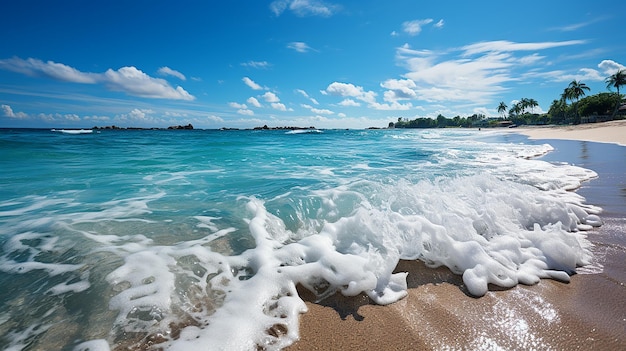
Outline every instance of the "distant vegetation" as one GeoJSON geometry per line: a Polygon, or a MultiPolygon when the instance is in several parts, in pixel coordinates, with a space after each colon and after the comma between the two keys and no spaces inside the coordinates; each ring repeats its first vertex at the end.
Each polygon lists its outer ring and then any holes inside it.
{"type": "Polygon", "coordinates": [[[522,98],[510,108],[503,101],[496,107],[500,117],[488,117],[478,113],[468,117],[457,116],[452,118],[448,118],[440,114],[436,119],[421,117],[411,120],[400,117],[396,122],[389,122],[389,128],[434,128],[457,127],[488,127],[518,125],[576,124],[595,122],[624,118],[625,111],[620,109],[623,97],[620,93],[620,87],[626,85],[626,70],[621,70],[605,79],[609,90],[616,89],[617,93],[603,92],[589,96],[585,96],[590,89],[585,83],[574,80],[565,88],[559,99],[554,99],[547,113],[539,114],[533,110],[538,106],[538,102],[531,98],[522,98]]]}

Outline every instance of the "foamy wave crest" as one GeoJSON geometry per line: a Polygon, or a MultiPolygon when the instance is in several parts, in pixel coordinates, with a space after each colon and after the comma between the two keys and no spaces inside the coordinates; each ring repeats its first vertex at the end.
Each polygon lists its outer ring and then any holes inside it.
{"type": "MultiPolygon", "coordinates": [[[[134,335],[133,343],[157,343],[169,350],[203,350],[208,345],[215,349],[281,349],[298,339],[298,315],[307,310],[295,287],[302,285],[322,299],[337,292],[349,297],[364,293],[379,305],[392,303],[407,295],[406,273],[393,273],[400,260],[421,260],[431,267],[444,266],[463,277],[464,289],[476,296],[485,295],[490,283],[502,287],[537,283],[542,277],[566,281],[577,267],[588,263],[590,259],[589,245],[582,229],[588,229],[599,209],[583,204],[583,198],[575,194],[564,197],[561,191],[547,191],[484,174],[475,176],[441,179],[414,184],[402,180],[394,184],[364,181],[311,193],[304,199],[281,197],[265,201],[254,198],[242,198],[249,214],[248,229],[254,240],[253,247],[236,256],[216,252],[208,245],[235,232],[234,228],[218,230],[204,238],[169,246],[155,246],[148,242],[129,246],[125,240],[111,242],[108,249],[123,257],[124,263],[105,277],[116,293],[108,307],[119,312],[114,327],[116,337],[134,335]]],[[[206,227],[207,219],[200,217],[198,227],[218,229],[213,225],[206,227]]]]}

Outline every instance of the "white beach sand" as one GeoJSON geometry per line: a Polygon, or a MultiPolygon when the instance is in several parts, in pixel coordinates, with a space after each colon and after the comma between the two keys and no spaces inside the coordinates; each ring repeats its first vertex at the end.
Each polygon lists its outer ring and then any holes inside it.
{"type": "Polygon", "coordinates": [[[613,121],[600,123],[594,123],[577,125],[559,126],[523,127],[515,128],[514,132],[520,133],[528,136],[532,139],[551,139],[576,140],[619,144],[626,147],[626,120],[613,121]]]}

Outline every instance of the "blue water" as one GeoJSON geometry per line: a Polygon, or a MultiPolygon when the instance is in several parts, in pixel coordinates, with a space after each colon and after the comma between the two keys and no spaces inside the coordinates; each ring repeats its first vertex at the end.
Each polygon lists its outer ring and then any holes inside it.
{"type": "Polygon", "coordinates": [[[592,260],[584,232],[599,223],[599,210],[571,191],[596,175],[592,170],[533,158],[551,152],[551,145],[525,143],[523,138],[504,133],[466,130],[325,130],[318,133],[290,133],[283,131],[109,131],[71,135],[42,130],[0,130],[0,316],[0,348],[15,350],[109,350],[155,344],[173,350],[283,348],[298,338],[298,315],[306,310],[294,287],[299,284],[315,292],[320,299],[337,291],[349,296],[365,293],[375,304],[393,303],[406,295],[405,274],[391,274],[400,259],[418,259],[433,267],[443,265],[463,276],[464,288],[477,297],[487,293],[487,283],[508,287],[537,283],[541,277],[568,281],[569,275],[592,260]]]}

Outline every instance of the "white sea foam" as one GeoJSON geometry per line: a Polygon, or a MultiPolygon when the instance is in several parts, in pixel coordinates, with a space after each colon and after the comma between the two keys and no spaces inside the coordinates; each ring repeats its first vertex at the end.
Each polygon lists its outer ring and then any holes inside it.
{"type": "Polygon", "coordinates": [[[392,303],[406,295],[406,273],[391,274],[399,259],[419,259],[431,266],[444,265],[461,275],[470,293],[479,296],[485,294],[489,283],[511,288],[518,283],[535,284],[541,277],[567,281],[577,266],[586,264],[590,258],[586,238],[577,229],[587,212],[576,204],[562,202],[557,194],[550,194],[536,188],[484,175],[415,184],[401,182],[395,187],[363,183],[315,193],[323,202],[317,210],[317,219],[327,219],[318,232],[313,224],[303,225],[300,233],[289,232],[279,218],[269,213],[264,202],[254,198],[248,199],[249,229],[257,245],[239,256],[224,256],[201,245],[146,247],[128,254],[123,265],[108,276],[107,281],[123,289],[111,301],[110,306],[119,312],[117,323],[126,327],[168,329],[174,305],[190,305],[188,298],[177,292],[176,275],[187,276],[194,287],[191,291],[206,292],[210,296],[222,296],[211,307],[205,306],[193,311],[185,311],[197,322],[183,329],[178,339],[167,342],[167,348],[174,350],[201,350],[208,342],[217,349],[250,349],[259,346],[277,350],[289,344],[298,336],[298,314],[306,310],[295,290],[297,283],[305,286],[322,298],[337,291],[350,297],[365,292],[376,304],[392,303]],[[194,269],[185,270],[179,262],[182,257],[192,257],[194,269]],[[362,188],[373,190],[370,199],[363,197],[362,188]],[[207,312],[215,307],[213,315],[207,312]]]}

